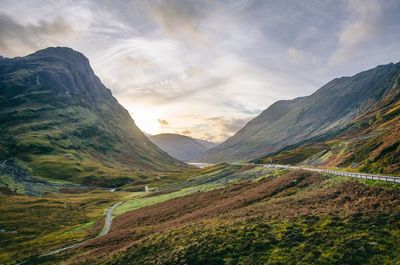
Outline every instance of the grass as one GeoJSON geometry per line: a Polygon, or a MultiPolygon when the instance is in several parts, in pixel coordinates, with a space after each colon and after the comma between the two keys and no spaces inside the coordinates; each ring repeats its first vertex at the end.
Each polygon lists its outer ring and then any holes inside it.
{"type": "Polygon", "coordinates": [[[65,105],[65,98],[57,99],[57,95],[50,93],[46,100],[36,96],[35,91],[27,90],[23,92],[31,99],[27,103],[23,98],[16,95],[5,107],[0,110],[0,128],[3,133],[0,137],[0,160],[12,159],[33,176],[44,177],[50,179],[60,179],[86,185],[106,187],[122,186],[130,182],[146,178],[151,182],[154,176],[165,172],[182,171],[181,164],[162,154],[156,149],[143,143],[143,138],[121,106],[115,106],[108,101],[98,102],[95,107],[85,103],[79,104],[73,103],[65,105]]]}
{"type": "Polygon", "coordinates": [[[320,145],[311,145],[305,146],[290,150],[279,152],[275,155],[270,155],[263,158],[259,159],[256,160],[257,163],[262,163],[266,164],[271,163],[272,160],[274,162],[272,163],[283,164],[296,164],[301,162],[305,160],[311,156],[321,152],[322,151],[327,148],[328,148],[328,145],[324,144],[320,145]]]}
{"type": "MultiPolygon", "coordinates": [[[[71,193],[56,193],[59,189],[51,189],[49,185],[47,191],[52,193],[39,197],[12,195],[0,195],[0,229],[5,230],[0,240],[0,263],[5,263],[11,260],[19,260],[45,253],[58,247],[81,241],[94,236],[101,230],[105,212],[108,207],[118,201],[126,201],[113,212],[117,216],[126,212],[152,205],[200,191],[207,191],[220,186],[210,183],[205,183],[201,185],[181,189],[174,192],[169,191],[165,194],[157,195],[157,193],[133,192],[122,191],[113,193],[106,191],[82,191],[74,190],[74,185],[70,189],[71,193]]],[[[171,177],[167,176],[159,181],[160,187],[170,188],[175,186],[171,181],[179,181],[193,175],[194,179],[217,175],[228,165],[221,165],[200,170],[196,169],[190,169],[180,174],[172,172],[171,177]]],[[[21,182],[15,182],[13,178],[2,176],[1,182],[8,187],[16,187],[20,185],[19,190],[24,188],[21,182]]],[[[55,179],[52,183],[68,186],[69,183],[62,179],[55,179]]],[[[57,156],[48,158],[56,160],[57,156]]],[[[91,166],[85,163],[85,167],[91,166]]],[[[24,193],[22,189],[18,191],[24,193]]]]}
{"type": "Polygon", "coordinates": [[[101,230],[104,217],[104,210],[122,197],[127,195],[103,191],[90,191],[92,192],[67,194],[52,194],[41,197],[22,196],[14,195],[0,195],[0,228],[6,232],[1,232],[0,243],[0,263],[3,264],[8,262],[23,259],[33,255],[43,254],[57,247],[84,240],[95,235],[101,230]]]}
{"type": "Polygon", "coordinates": [[[69,253],[66,264],[143,264],[361,264],[395,264],[400,256],[400,215],[398,187],[385,186],[378,182],[366,182],[345,177],[325,175],[307,172],[283,172],[284,175],[268,178],[264,177],[252,182],[241,182],[218,189],[213,188],[206,192],[192,193],[181,197],[159,195],[154,198],[138,198],[138,204],[147,208],[139,208],[116,217],[116,222],[112,236],[81,249],[79,253],[69,253]],[[108,249],[121,248],[120,252],[99,254],[99,249],[108,249]]]}
{"type": "MultiPolygon", "coordinates": [[[[176,190],[170,190],[166,189],[166,193],[158,195],[158,193],[135,192],[123,199],[124,203],[115,209],[114,215],[118,216],[124,213],[142,208],[166,201],[198,192],[206,192],[214,189],[221,188],[237,183],[243,180],[243,175],[247,176],[251,176],[250,180],[257,182],[269,177],[278,177],[284,174],[288,170],[276,169],[269,169],[265,170],[260,167],[255,167],[247,168],[239,165],[231,166],[220,164],[203,170],[194,174],[194,176],[188,179],[190,186],[176,190]],[[225,177],[224,170],[228,170],[233,168],[235,170],[230,174],[234,176],[229,182],[221,182],[214,177],[225,177]],[[236,172],[242,170],[243,170],[242,175],[236,172]],[[212,180],[209,182],[204,182],[204,180],[212,180]],[[263,174],[257,174],[261,172],[263,174]]],[[[311,186],[310,189],[321,188],[326,189],[347,181],[352,180],[360,182],[372,187],[378,187],[390,189],[396,189],[400,188],[400,184],[396,184],[373,180],[355,179],[347,177],[328,174],[322,174],[327,177],[327,180],[323,182],[324,186],[311,186]]]]}
{"type": "Polygon", "coordinates": [[[192,190],[194,189],[185,189],[174,192],[157,196],[147,197],[143,197],[144,193],[139,193],[137,196],[141,198],[136,198],[128,200],[118,207],[116,209],[114,212],[115,215],[119,215],[129,211],[135,210],[144,207],[159,203],[164,201],[183,196],[187,195],[195,191],[192,190]]]}
{"type": "Polygon", "coordinates": [[[149,206],[172,199],[199,192],[206,192],[218,188],[226,187],[227,185],[231,185],[240,181],[245,180],[259,181],[267,176],[277,176],[282,174],[283,170],[265,169],[260,167],[237,165],[220,164],[199,170],[190,171],[193,173],[186,173],[186,181],[173,183],[168,185],[161,185],[160,195],[156,192],[154,193],[136,192],[124,199],[125,202],[114,210],[115,215],[120,215],[126,212],[132,211],[144,207],[149,206]]]}
{"type": "Polygon", "coordinates": [[[247,222],[228,222],[216,219],[203,222],[199,225],[191,225],[180,227],[150,238],[141,244],[130,249],[120,257],[110,263],[116,265],[125,264],[267,264],[393,264],[399,257],[400,247],[397,233],[389,230],[391,228],[397,231],[398,227],[388,224],[397,217],[393,215],[380,215],[382,216],[355,219],[325,216],[315,216],[293,220],[270,221],[260,219],[247,222]],[[153,256],[149,253],[158,253],[153,256]]]}
{"type": "MultiPolygon", "coordinates": [[[[154,223],[143,224],[137,223],[134,228],[136,237],[147,239],[138,245],[126,239],[120,239],[124,242],[134,244],[125,254],[115,256],[110,264],[133,264],[132,260],[145,264],[205,264],[286,264],[294,261],[298,264],[309,264],[313,259],[318,264],[361,264],[390,264],[398,255],[399,251],[396,243],[400,237],[400,225],[397,221],[398,211],[363,214],[355,219],[352,214],[325,213],[330,206],[307,206],[307,199],[313,203],[326,197],[325,193],[343,193],[344,198],[348,196],[371,196],[358,199],[364,201],[378,195],[363,189],[380,189],[396,192],[400,186],[382,182],[360,180],[326,174],[321,177],[302,177],[295,172],[289,171],[291,177],[285,181],[287,170],[265,170],[260,167],[241,165],[219,165],[198,171],[186,172],[189,186],[184,185],[179,190],[177,184],[165,183],[160,190],[153,192],[114,192],[96,191],[74,194],[55,194],[42,197],[12,196],[2,196],[0,202],[0,228],[8,232],[2,234],[0,254],[0,262],[5,263],[11,260],[18,260],[46,252],[52,249],[95,236],[101,229],[105,212],[108,207],[117,201],[126,201],[113,212],[116,217],[113,230],[118,236],[121,221],[139,211],[150,216],[138,220],[150,220],[155,219],[154,223]],[[208,208],[218,207],[221,202],[224,206],[220,209],[223,213],[193,222],[177,222],[177,226],[163,228],[163,224],[169,220],[180,220],[179,208],[183,205],[194,205],[192,210],[182,209],[184,213],[193,213],[194,218],[198,213],[207,216],[208,208]],[[276,217],[269,214],[290,211],[291,207],[300,213],[303,209],[322,209],[310,214],[276,217]],[[357,195],[348,195],[340,187],[349,187],[349,182],[359,188],[348,190],[356,190],[366,185],[357,195]],[[268,189],[257,191],[260,187],[271,185],[275,191],[268,189]],[[224,201],[239,197],[233,204],[225,204],[224,201]],[[196,207],[202,204],[207,207],[197,213],[196,207]],[[164,217],[163,215],[175,209],[179,212],[164,217]],[[210,202],[201,202],[207,197],[210,202]],[[372,254],[379,256],[375,259],[372,254]],[[252,193],[249,189],[256,189],[252,193]]],[[[123,238],[128,236],[132,228],[121,230],[123,238]]],[[[49,258],[50,264],[61,257],[49,258]]],[[[106,262],[99,258],[94,264],[106,262]]],[[[139,222],[132,220],[132,224],[139,222]]]]}

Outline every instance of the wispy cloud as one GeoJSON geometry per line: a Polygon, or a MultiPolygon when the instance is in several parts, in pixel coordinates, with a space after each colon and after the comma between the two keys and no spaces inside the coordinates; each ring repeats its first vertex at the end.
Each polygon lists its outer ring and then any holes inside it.
{"type": "Polygon", "coordinates": [[[214,117],[208,118],[204,121],[206,125],[205,127],[209,128],[209,130],[201,133],[196,134],[196,137],[204,139],[209,141],[216,142],[221,142],[231,136],[235,133],[255,116],[251,116],[244,118],[228,118],[221,116],[219,117],[214,117]]]}
{"type": "Polygon", "coordinates": [[[39,0],[2,0],[0,6],[0,54],[4,56],[21,56],[47,46],[69,46],[82,52],[88,56],[95,71],[116,97],[129,111],[141,129],[153,134],[164,132],[177,132],[204,139],[222,141],[236,132],[249,120],[277,100],[307,95],[334,77],[356,73],[376,65],[400,60],[400,2],[396,0],[381,1],[373,0],[354,0],[322,1],[318,0],[296,1],[287,0],[275,1],[250,0],[240,1],[214,1],[180,0],[162,1],[90,0],[86,1],[70,0],[51,1],[39,0]]]}
{"type": "Polygon", "coordinates": [[[165,33],[173,38],[181,38],[193,44],[205,44],[207,41],[206,33],[200,29],[200,23],[207,18],[209,7],[206,2],[196,1],[187,1],[189,2],[174,0],[169,1],[162,1],[152,5],[148,5],[147,9],[149,14],[165,33]]]}
{"type": "Polygon", "coordinates": [[[159,119],[157,120],[160,125],[165,126],[165,125],[169,125],[169,123],[164,119],[159,119]]]}
{"type": "Polygon", "coordinates": [[[57,43],[61,44],[63,39],[71,37],[74,33],[74,29],[61,17],[57,17],[51,20],[42,19],[34,23],[21,24],[8,15],[0,13],[0,51],[6,54],[23,54],[27,52],[31,52],[41,48],[41,47],[57,43]]]}
{"type": "Polygon", "coordinates": [[[338,37],[338,45],[337,49],[330,58],[330,64],[341,64],[353,59],[355,56],[360,54],[358,50],[360,46],[377,37],[382,30],[380,20],[382,13],[382,8],[379,0],[350,0],[348,3],[348,10],[351,17],[341,30],[337,33],[338,37]]]}
{"type": "Polygon", "coordinates": [[[297,49],[293,47],[291,47],[287,50],[287,54],[289,58],[293,63],[301,65],[307,64],[310,65],[317,65],[322,63],[322,62],[321,58],[314,56],[314,55],[302,50],[297,49]]]}

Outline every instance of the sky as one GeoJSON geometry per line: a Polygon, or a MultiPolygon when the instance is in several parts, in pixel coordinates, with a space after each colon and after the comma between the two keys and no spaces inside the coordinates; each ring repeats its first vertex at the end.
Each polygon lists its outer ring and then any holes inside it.
{"type": "Polygon", "coordinates": [[[23,56],[50,46],[68,46],[87,55],[95,72],[118,100],[130,113],[140,129],[149,134],[178,133],[215,142],[220,142],[231,136],[275,101],[309,95],[333,78],[352,75],[380,64],[400,61],[400,0],[258,0],[217,1],[205,0],[132,1],[124,0],[89,0],[83,1],[63,0],[0,0],[0,55],[7,57],[23,56]]]}

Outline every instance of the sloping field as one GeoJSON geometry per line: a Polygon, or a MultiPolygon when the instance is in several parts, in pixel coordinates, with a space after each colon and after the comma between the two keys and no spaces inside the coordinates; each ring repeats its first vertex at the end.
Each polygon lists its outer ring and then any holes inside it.
{"type": "Polygon", "coordinates": [[[356,181],[341,177],[329,177],[310,172],[294,171],[279,177],[267,177],[257,182],[242,182],[225,188],[191,194],[120,215],[115,219],[111,232],[107,236],[90,241],[72,253],[64,253],[63,256],[53,257],[51,262],[62,260],[69,264],[261,264],[395,264],[400,257],[400,195],[398,186],[374,182],[356,181]]]}

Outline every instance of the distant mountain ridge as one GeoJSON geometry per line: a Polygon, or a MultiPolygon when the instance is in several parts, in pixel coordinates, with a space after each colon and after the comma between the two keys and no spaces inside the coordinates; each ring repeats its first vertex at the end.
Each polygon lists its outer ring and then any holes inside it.
{"type": "Polygon", "coordinates": [[[199,161],[212,163],[219,162],[230,162],[240,160],[249,160],[275,152],[287,146],[321,135],[343,129],[359,116],[373,109],[388,97],[398,92],[393,91],[399,75],[400,63],[395,64],[391,63],[362,72],[351,77],[337,78],[331,81],[309,96],[276,102],[249,123],[236,134],[205,154],[199,161]]]}
{"type": "Polygon", "coordinates": [[[12,159],[32,174],[43,177],[67,180],[90,185],[113,186],[141,179],[147,179],[156,171],[176,170],[184,164],[174,159],[154,145],[136,126],[129,114],[112,95],[111,91],[103,85],[91,68],[88,60],[84,55],[69,48],[58,47],[44,49],[24,57],[8,58],[0,59],[0,147],[0,160],[12,159]]]}
{"type": "Polygon", "coordinates": [[[205,140],[197,139],[182,135],[178,134],[169,133],[160,134],[151,136],[150,135],[149,139],[160,148],[176,159],[187,162],[195,160],[205,153],[210,149],[216,146],[216,144],[205,140]]]}

